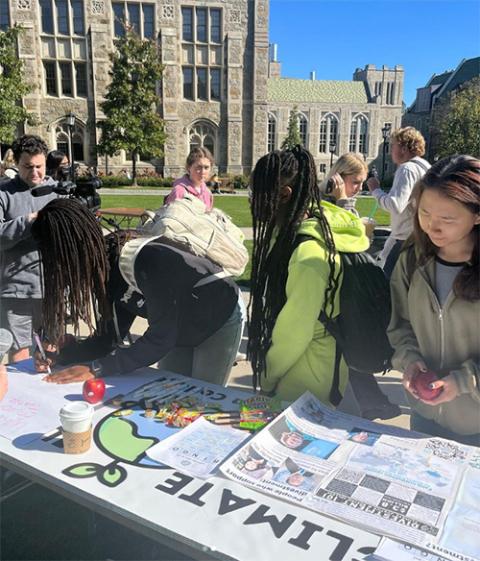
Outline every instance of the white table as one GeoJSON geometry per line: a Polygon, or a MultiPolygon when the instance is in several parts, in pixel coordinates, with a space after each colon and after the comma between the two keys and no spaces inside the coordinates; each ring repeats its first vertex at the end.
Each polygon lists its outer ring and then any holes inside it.
{"type": "MultiPolygon", "coordinates": [[[[207,558],[273,561],[299,561],[306,560],[359,561],[378,544],[379,537],[305,509],[246,488],[222,477],[199,480],[169,468],[148,467],[132,459],[139,449],[137,439],[123,435],[117,440],[123,444],[117,447],[114,439],[108,440],[115,425],[112,420],[113,407],[103,406],[95,410],[94,421],[96,439],[88,453],[76,456],[63,454],[60,436],[39,438],[22,445],[22,438],[12,441],[0,436],[0,462],[6,467],[88,508],[148,537],[184,553],[203,559],[207,558]]],[[[235,401],[249,395],[244,392],[191,380],[197,390],[203,387],[212,402],[222,403],[227,411],[235,406],[235,401]]],[[[144,369],[135,375],[170,376],[180,380],[182,377],[151,369],[144,369]]],[[[69,388],[65,385],[65,394],[69,395],[69,388]]]]}

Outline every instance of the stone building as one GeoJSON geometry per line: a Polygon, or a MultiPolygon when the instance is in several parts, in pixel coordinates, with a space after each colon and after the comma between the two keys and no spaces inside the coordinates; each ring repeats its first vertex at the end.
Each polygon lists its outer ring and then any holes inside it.
{"type": "Polygon", "coordinates": [[[300,124],[305,143],[313,153],[321,171],[327,171],[330,160],[329,146],[335,139],[337,154],[352,150],[364,153],[368,163],[377,160],[381,167],[382,137],[381,130],[386,122],[395,127],[400,125],[403,90],[403,71],[401,67],[376,69],[371,65],[355,70],[352,81],[295,80],[280,77],[280,63],[270,55],[268,39],[269,0],[23,0],[0,0],[0,28],[19,23],[26,29],[19,42],[19,55],[25,62],[27,76],[36,89],[24,99],[25,106],[38,116],[40,124],[27,130],[42,135],[52,148],[70,151],[70,134],[75,161],[114,172],[130,166],[129,155],[123,153],[107,160],[96,156],[95,147],[99,137],[98,123],[103,117],[100,105],[108,84],[109,58],[114,38],[123,32],[121,21],[127,21],[143,37],[156,40],[164,70],[162,82],[159,86],[159,110],[165,122],[168,137],[163,160],[138,163],[139,167],[155,168],[166,176],[181,174],[189,147],[202,144],[213,151],[220,172],[247,174],[259,157],[272,147],[278,147],[286,133],[289,112],[296,105],[300,113],[300,124]],[[75,127],[70,130],[65,118],[71,111],[76,117],[75,127]]]}
{"type": "Polygon", "coordinates": [[[459,89],[462,85],[471,80],[480,76],[480,57],[476,57],[469,59],[463,59],[455,69],[444,72],[440,74],[433,74],[425,86],[418,88],[415,100],[405,113],[402,120],[404,126],[413,126],[421,131],[426,140],[427,146],[427,156],[432,161],[436,159],[435,132],[432,128],[432,124],[434,120],[437,103],[445,99],[452,93],[459,89]]]}

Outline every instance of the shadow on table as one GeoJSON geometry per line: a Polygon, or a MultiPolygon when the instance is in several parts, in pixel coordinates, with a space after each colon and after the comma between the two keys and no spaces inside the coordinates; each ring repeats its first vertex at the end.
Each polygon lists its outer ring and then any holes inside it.
{"type": "Polygon", "coordinates": [[[9,498],[1,504],[0,549],[2,561],[33,560],[39,561],[74,560],[97,560],[102,559],[150,561],[194,561],[189,558],[119,525],[38,485],[32,485],[27,489],[9,498]]]}

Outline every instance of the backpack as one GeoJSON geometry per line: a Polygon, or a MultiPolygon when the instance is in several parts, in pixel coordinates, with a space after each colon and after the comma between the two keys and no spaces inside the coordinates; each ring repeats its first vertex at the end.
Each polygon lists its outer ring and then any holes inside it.
{"type": "MultiPolygon", "coordinates": [[[[336,406],[342,397],[339,391],[339,368],[342,355],[349,367],[360,372],[371,373],[385,371],[391,368],[391,359],[393,352],[386,333],[391,313],[391,305],[389,283],[382,270],[367,252],[349,253],[339,252],[343,277],[340,289],[340,313],[337,317],[328,319],[324,309],[320,312],[319,320],[336,341],[336,352],[334,376],[329,400],[336,406]]],[[[300,242],[312,238],[308,236],[298,236],[300,242]]]]}
{"type": "Polygon", "coordinates": [[[249,259],[248,252],[244,245],[244,236],[240,228],[234,225],[230,218],[218,208],[208,211],[204,203],[196,197],[186,193],[183,199],[178,199],[156,210],[154,217],[138,229],[142,236],[161,237],[161,243],[170,244],[194,255],[205,257],[222,267],[230,276],[240,276],[244,271],[249,259]]]}

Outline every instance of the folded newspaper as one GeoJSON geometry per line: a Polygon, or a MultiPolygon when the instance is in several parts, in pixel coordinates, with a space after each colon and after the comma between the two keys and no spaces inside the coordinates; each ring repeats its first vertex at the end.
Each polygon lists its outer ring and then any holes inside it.
{"type": "Polygon", "coordinates": [[[260,491],[298,504],[384,536],[428,551],[452,561],[480,561],[480,449],[394,427],[374,423],[329,409],[307,392],[223,464],[221,470],[227,477],[260,491]]]}

